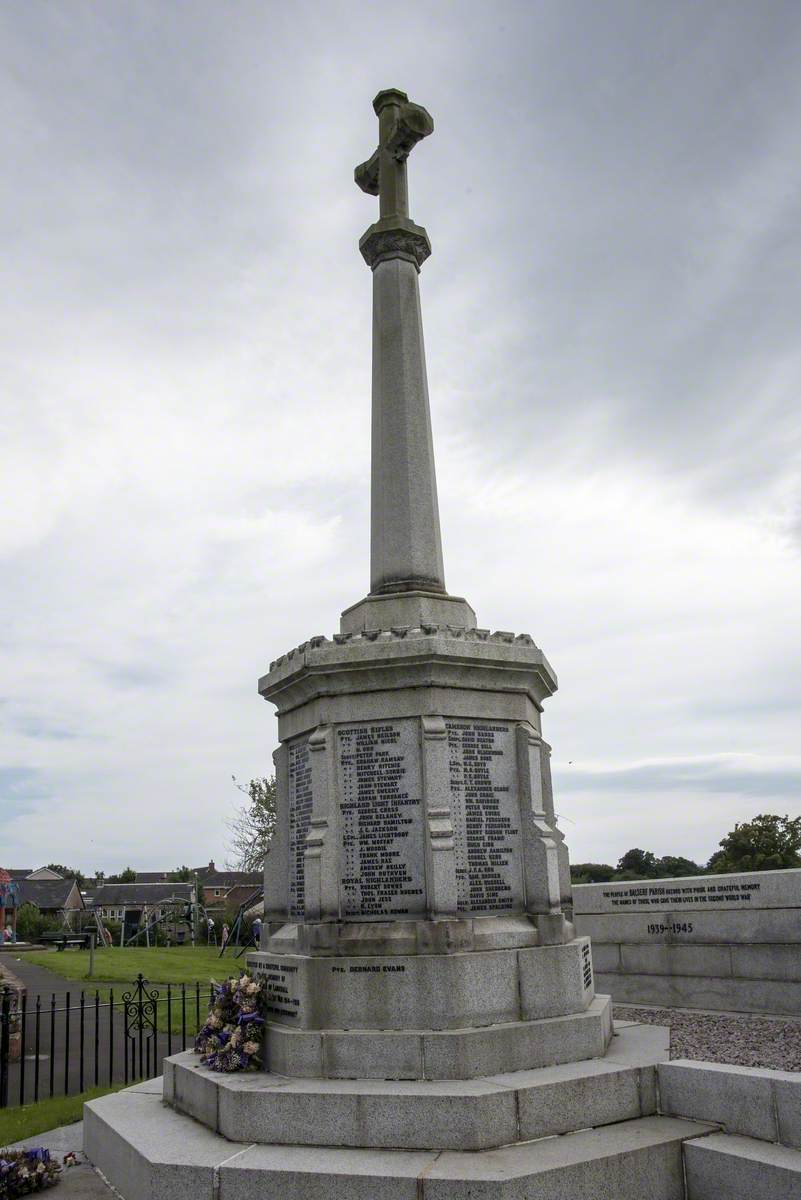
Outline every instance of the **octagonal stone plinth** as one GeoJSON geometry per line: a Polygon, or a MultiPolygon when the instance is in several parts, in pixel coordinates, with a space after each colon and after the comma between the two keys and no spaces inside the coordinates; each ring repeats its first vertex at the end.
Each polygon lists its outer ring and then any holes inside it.
{"type": "Polygon", "coordinates": [[[461,1029],[514,1021],[527,1021],[584,1012],[594,997],[589,939],[575,939],[567,944],[458,954],[371,956],[367,957],[276,955],[258,951],[247,956],[247,969],[265,983],[266,1014],[270,1022],[298,1029],[394,1030],[461,1029]]]}
{"type": "Polygon", "coordinates": [[[480,1150],[653,1114],[656,1103],[655,1063],[668,1054],[666,1031],[656,1027],[632,1027],[622,1030],[605,1058],[467,1080],[413,1081],[294,1079],[272,1072],[222,1074],[201,1067],[197,1055],[187,1051],[164,1061],[164,1098],[174,1107],[234,1142],[291,1145],[301,1139],[307,1145],[379,1148],[480,1150]]]}
{"type": "Polygon", "coordinates": [[[612,1013],[610,997],[597,996],[584,1012],[534,1021],[509,1021],[476,1028],[387,1030],[383,1031],[339,1029],[303,1030],[271,1023],[267,1029],[267,1057],[271,1070],[294,1077],[397,1079],[471,1079],[492,1074],[589,1059],[604,1055],[612,1035],[612,1013]]]}

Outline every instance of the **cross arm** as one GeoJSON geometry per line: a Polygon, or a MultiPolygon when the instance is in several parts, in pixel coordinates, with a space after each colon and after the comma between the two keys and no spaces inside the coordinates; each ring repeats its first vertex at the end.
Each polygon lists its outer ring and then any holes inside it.
{"type": "Polygon", "coordinates": [[[383,144],[378,147],[371,157],[356,168],[354,174],[355,181],[362,190],[371,195],[379,195],[379,174],[381,150],[385,149],[391,158],[397,163],[404,163],[414,146],[421,140],[432,133],[434,128],[433,119],[424,107],[408,101],[393,106],[397,114],[383,144]]]}

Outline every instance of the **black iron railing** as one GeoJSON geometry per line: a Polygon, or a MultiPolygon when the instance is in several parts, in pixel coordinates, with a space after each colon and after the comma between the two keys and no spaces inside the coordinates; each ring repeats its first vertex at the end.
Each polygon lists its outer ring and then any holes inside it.
{"type": "Polygon", "coordinates": [[[163,1058],[190,1046],[213,998],[213,985],[197,983],[151,987],[141,973],[129,988],[116,997],[112,987],[102,999],[100,991],[56,994],[48,1000],[39,993],[31,1005],[27,997],[6,986],[0,990],[0,1108],[37,1101],[41,1098],[81,1093],[89,1087],[131,1083],[161,1075],[163,1058]]]}

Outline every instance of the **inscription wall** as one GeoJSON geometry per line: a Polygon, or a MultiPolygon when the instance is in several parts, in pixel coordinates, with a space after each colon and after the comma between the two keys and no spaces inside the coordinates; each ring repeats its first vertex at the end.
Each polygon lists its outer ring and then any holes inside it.
{"type": "Polygon", "coordinates": [[[313,803],[310,754],[307,738],[289,744],[288,781],[289,805],[289,892],[288,911],[290,918],[304,919],[304,863],[305,841],[311,819],[313,803]]]}
{"type": "Polygon", "coordinates": [[[341,816],[341,908],[343,917],[376,918],[417,914],[425,910],[425,879],[422,810],[421,755],[419,721],[409,718],[389,722],[369,723],[337,728],[336,747],[341,816]]]}
{"type": "Polygon", "coordinates": [[[642,911],[678,912],[682,910],[709,911],[743,908],[753,909],[766,908],[801,907],[801,869],[782,870],[611,883],[582,885],[573,887],[574,912],[584,914],[610,914],[642,911]]]}
{"type": "Polygon", "coordinates": [[[483,721],[449,720],[446,724],[448,742],[450,793],[454,830],[458,911],[465,912],[504,912],[522,907],[521,841],[514,731],[514,724],[483,721]]]}

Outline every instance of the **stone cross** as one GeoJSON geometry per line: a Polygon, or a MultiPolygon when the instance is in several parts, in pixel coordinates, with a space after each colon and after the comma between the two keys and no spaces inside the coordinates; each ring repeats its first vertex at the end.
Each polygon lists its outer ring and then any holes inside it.
{"type": "MultiPolygon", "coordinates": [[[[355,180],[363,191],[380,197],[380,217],[359,240],[360,251],[373,272],[373,364],[371,514],[371,597],[413,593],[426,596],[446,594],[444,576],[418,280],[419,267],[432,252],[427,232],[408,217],[406,159],[416,143],[433,131],[433,121],[425,109],[409,102],[406,94],[394,88],[379,92],[373,106],[379,118],[379,145],[371,157],[355,169],[355,180]]],[[[419,625],[424,616],[420,604],[391,608],[360,604],[349,619],[371,627],[390,628],[389,624],[419,625]]]]}
{"type": "Polygon", "coordinates": [[[380,91],[374,102],[374,108],[379,118],[379,145],[371,157],[355,169],[355,181],[362,190],[372,195],[378,195],[380,203],[380,218],[408,217],[408,197],[406,161],[411,151],[418,141],[432,133],[434,126],[432,118],[424,107],[409,102],[407,94],[394,88],[380,91]]]}

